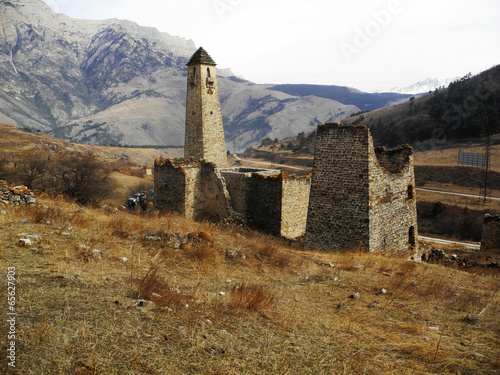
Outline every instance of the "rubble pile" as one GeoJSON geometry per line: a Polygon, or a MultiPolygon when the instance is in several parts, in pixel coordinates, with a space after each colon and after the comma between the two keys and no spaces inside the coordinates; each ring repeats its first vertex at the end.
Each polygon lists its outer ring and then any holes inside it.
{"type": "Polygon", "coordinates": [[[23,185],[13,187],[9,187],[6,181],[2,180],[0,182],[0,206],[5,206],[10,204],[19,205],[27,205],[36,204],[38,200],[36,196],[37,194],[29,189],[23,185]]]}

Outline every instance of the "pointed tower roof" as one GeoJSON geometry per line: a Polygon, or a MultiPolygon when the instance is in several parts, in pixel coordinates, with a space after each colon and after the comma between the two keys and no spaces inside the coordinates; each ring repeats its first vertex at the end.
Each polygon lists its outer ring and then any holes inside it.
{"type": "Polygon", "coordinates": [[[193,54],[193,55],[187,65],[198,64],[213,65],[217,65],[214,61],[206,51],[201,47],[193,54]]]}

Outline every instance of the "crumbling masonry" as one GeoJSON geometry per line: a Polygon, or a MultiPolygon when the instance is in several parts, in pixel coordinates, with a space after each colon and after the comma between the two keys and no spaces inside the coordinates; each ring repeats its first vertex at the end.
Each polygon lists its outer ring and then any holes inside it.
{"type": "Polygon", "coordinates": [[[412,148],[406,145],[396,150],[388,151],[383,148],[374,149],[372,136],[366,126],[345,126],[341,124],[328,123],[317,127],[316,143],[305,242],[307,248],[320,250],[339,251],[356,249],[398,254],[404,254],[417,259],[417,221],[415,195],[415,185],[412,148]]]}
{"type": "Polygon", "coordinates": [[[214,61],[201,47],[193,56],[188,64],[186,119],[185,163],[177,163],[169,159],[158,158],[155,162],[155,206],[160,209],[176,212],[198,220],[206,219],[216,221],[231,219],[243,220],[252,227],[277,236],[293,239],[305,236],[306,248],[330,251],[339,251],[357,249],[398,254],[419,259],[417,252],[417,227],[412,148],[406,145],[397,150],[374,149],[372,137],[366,126],[346,126],[339,124],[326,124],[318,127],[312,177],[298,177],[273,169],[228,168],[214,61]]]}
{"type": "Polygon", "coordinates": [[[232,219],[242,220],[255,228],[273,235],[289,238],[297,238],[304,234],[305,230],[310,184],[310,178],[290,176],[284,172],[272,169],[227,168],[227,160],[215,65],[215,61],[200,47],[188,62],[185,149],[185,163],[178,163],[160,158],[155,161],[155,204],[157,208],[177,212],[197,220],[203,219],[217,221],[232,219]]]}
{"type": "Polygon", "coordinates": [[[481,251],[485,251],[495,253],[500,253],[500,215],[494,215],[486,214],[483,219],[483,227],[481,243],[481,251]]]}

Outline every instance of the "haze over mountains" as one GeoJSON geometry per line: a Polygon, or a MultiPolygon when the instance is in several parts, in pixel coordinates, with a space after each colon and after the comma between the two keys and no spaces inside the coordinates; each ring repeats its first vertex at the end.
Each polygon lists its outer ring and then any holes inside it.
{"type": "MultiPolygon", "coordinates": [[[[99,21],[77,20],[53,12],[42,0],[0,0],[0,121],[39,130],[73,141],[92,144],[151,145],[182,145],[184,140],[186,64],[196,47],[193,41],[163,33],[154,28],[140,26],[133,22],[114,19],[99,21]]],[[[403,94],[387,93],[369,94],[345,87],[310,85],[270,85],[255,84],[233,75],[229,69],[219,70],[220,95],[228,149],[242,149],[267,137],[279,139],[314,130],[317,124],[329,121],[339,121],[356,112],[378,108],[409,97],[403,94]]]]}

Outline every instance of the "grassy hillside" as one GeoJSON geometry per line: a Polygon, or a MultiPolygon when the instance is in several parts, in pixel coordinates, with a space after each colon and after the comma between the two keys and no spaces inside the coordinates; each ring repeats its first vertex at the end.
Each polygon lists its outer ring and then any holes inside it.
{"type": "MultiPolygon", "coordinates": [[[[477,269],[466,270],[357,252],[334,254],[302,251],[276,239],[236,227],[193,222],[176,215],[135,215],[111,210],[82,208],[63,200],[42,199],[43,207],[3,207],[0,216],[0,263],[3,270],[16,267],[16,370],[10,371],[4,357],[0,363],[1,373],[24,374],[412,374],[496,374],[500,365],[500,278],[497,270],[477,269]],[[26,248],[18,245],[20,233],[41,235],[39,242],[26,248]]],[[[0,298],[7,302],[7,285],[5,281],[0,288],[0,298]]],[[[7,320],[0,322],[1,332],[7,332],[7,320]]],[[[2,340],[1,350],[7,352],[6,340],[2,340]]]]}
{"type": "Polygon", "coordinates": [[[449,87],[419,98],[412,97],[407,102],[356,115],[345,121],[346,124],[364,124],[370,128],[376,144],[381,144],[392,147],[400,144],[407,143],[418,146],[421,142],[430,146],[448,140],[459,140],[485,137],[487,133],[495,134],[500,132],[500,65],[473,77],[467,76],[449,85],[449,87]]]}
{"type": "MultiPolygon", "coordinates": [[[[300,243],[291,243],[236,226],[195,222],[174,214],[161,215],[153,211],[140,214],[127,213],[104,206],[97,208],[83,207],[61,196],[53,197],[48,192],[40,197],[40,205],[28,206],[0,203],[0,266],[5,278],[0,287],[3,317],[9,312],[7,270],[11,270],[11,281],[15,286],[15,369],[9,368],[5,356],[0,362],[0,372],[7,374],[236,374],[496,374],[500,365],[500,274],[497,268],[474,267],[462,268],[461,262],[423,263],[353,251],[340,254],[303,251],[300,243]],[[19,237],[32,235],[33,243],[23,247],[19,237]]],[[[56,140],[44,134],[23,131],[9,126],[1,126],[0,148],[11,162],[25,155],[92,152],[106,167],[125,198],[128,188],[145,181],[141,167],[130,161],[135,158],[147,158],[144,150],[84,146],[56,140]]],[[[498,254],[482,254],[457,247],[446,247],[447,254],[488,263],[499,261],[498,254]]],[[[6,319],[1,319],[0,333],[13,332],[6,319]]],[[[4,337],[0,345],[4,354],[13,344],[4,337]]],[[[435,215],[447,215],[445,209],[435,215]]]]}

